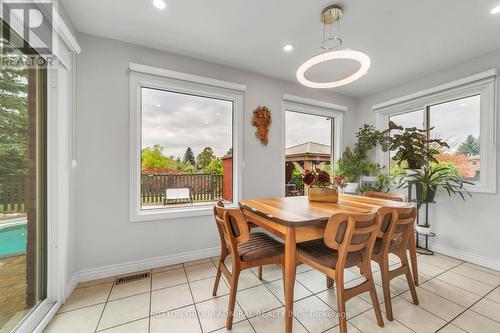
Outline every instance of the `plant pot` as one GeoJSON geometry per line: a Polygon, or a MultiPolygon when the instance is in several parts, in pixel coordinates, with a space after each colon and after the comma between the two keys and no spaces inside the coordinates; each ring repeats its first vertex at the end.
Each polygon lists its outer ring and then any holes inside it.
{"type": "Polygon", "coordinates": [[[427,192],[427,197],[425,198],[421,197],[423,196],[423,188],[425,185],[421,183],[416,183],[415,185],[416,191],[416,195],[418,199],[424,202],[433,202],[435,197],[436,191],[436,187],[428,187],[427,192]]]}
{"type": "Polygon", "coordinates": [[[347,181],[346,186],[343,191],[345,192],[343,193],[356,193],[359,185],[359,183],[355,182],[348,182],[347,181]]]}
{"type": "Polygon", "coordinates": [[[334,203],[338,202],[338,192],[336,189],[328,188],[322,188],[310,187],[308,190],[308,200],[312,202],[329,202],[334,203]]]}
{"type": "Polygon", "coordinates": [[[418,234],[425,235],[427,235],[431,233],[431,227],[430,225],[426,226],[416,225],[416,227],[415,227],[418,234]]]}

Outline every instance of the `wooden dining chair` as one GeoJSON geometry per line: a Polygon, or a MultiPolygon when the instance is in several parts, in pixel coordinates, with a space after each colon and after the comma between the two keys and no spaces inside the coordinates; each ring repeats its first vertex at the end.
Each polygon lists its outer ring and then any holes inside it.
{"type": "MultiPolygon", "coordinates": [[[[408,247],[410,254],[410,259],[412,271],[413,278],[415,286],[419,286],[418,265],[417,261],[416,242],[415,237],[413,234],[408,243],[408,247]]],[[[401,202],[407,202],[407,198],[405,195],[399,194],[379,192],[366,192],[363,196],[387,200],[401,202]]]]}
{"type": "Polygon", "coordinates": [[[390,287],[390,281],[400,275],[405,275],[412,297],[414,305],[418,305],[419,303],[407,256],[407,250],[409,239],[413,237],[414,227],[417,211],[416,207],[406,208],[399,208],[381,207],[378,212],[383,222],[377,236],[374,247],[372,259],[379,264],[382,280],[384,296],[384,302],[386,310],[386,316],[388,320],[393,321],[393,316],[390,287]],[[390,270],[389,265],[389,253],[397,255],[401,261],[401,266],[395,269],[390,270]]]}
{"type": "Polygon", "coordinates": [[[213,296],[216,296],[221,276],[223,273],[230,286],[230,294],[226,324],[228,330],[232,328],[238,280],[241,271],[255,267],[261,267],[265,265],[278,264],[284,269],[284,245],[266,234],[259,232],[250,233],[248,225],[240,209],[232,208],[225,208],[221,200],[214,206],[214,215],[221,242],[221,254],[214,286],[213,291],[213,296]],[[230,272],[225,263],[225,260],[229,255],[232,260],[232,267],[230,272]]]}
{"type": "Polygon", "coordinates": [[[375,210],[368,214],[335,214],[330,218],[325,230],[324,239],[320,239],[297,244],[297,250],[298,260],[324,273],[336,286],[339,320],[341,333],[347,333],[346,301],[364,292],[369,292],[379,327],[383,328],[384,324],[377,296],[371,268],[371,258],[376,236],[381,224],[380,216],[375,210]],[[344,288],[344,269],[359,266],[366,280],[359,285],[349,288],[344,288]]]}

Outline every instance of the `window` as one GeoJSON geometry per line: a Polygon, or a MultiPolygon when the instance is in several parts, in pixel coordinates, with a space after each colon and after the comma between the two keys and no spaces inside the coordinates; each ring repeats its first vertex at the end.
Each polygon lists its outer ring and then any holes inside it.
{"type": "Polygon", "coordinates": [[[333,163],[338,155],[340,144],[340,131],[339,127],[342,120],[342,114],[339,110],[346,110],[343,107],[320,102],[316,102],[291,96],[287,96],[284,102],[285,118],[285,196],[296,196],[305,195],[306,190],[301,177],[305,170],[310,170],[314,168],[319,168],[329,172],[333,172],[333,163]]]}
{"type": "MultiPolygon", "coordinates": [[[[428,134],[430,138],[440,138],[447,142],[450,147],[441,151],[437,158],[442,163],[446,163],[461,176],[475,184],[467,189],[477,192],[496,193],[496,184],[495,115],[495,92],[496,70],[491,70],[441,86],[373,106],[377,116],[377,127],[386,128],[389,120],[404,127],[433,128],[428,134]]],[[[379,163],[393,167],[392,154],[379,152],[379,163]]]]}
{"type": "MultiPolygon", "coordinates": [[[[135,221],[210,214],[214,202],[221,200],[227,205],[237,202],[239,193],[240,147],[239,131],[236,125],[239,121],[237,109],[241,109],[242,103],[241,86],[226,83],[204,78],[187,76],[191,82],[178,79],[186,74],[170,72],[164,79],[148,75],[150,69],[131,64],[131,91],[133,95],[131,113],[131,133],[137,133],[136,141],[131,147],[131,163],[136,166],[131,175],[131,200],[135,208],[131,213],[131,220],[135,221]]],[[[152,69],[157,72],[162,70],[152,69]]]]}

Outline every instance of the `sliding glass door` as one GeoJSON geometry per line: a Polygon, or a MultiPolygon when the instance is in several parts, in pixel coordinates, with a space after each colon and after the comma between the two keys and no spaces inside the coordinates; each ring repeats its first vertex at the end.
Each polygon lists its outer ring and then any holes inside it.
{"type": "Polygon", "coordinates": [[[46,70],[27,65],[27,57],[8,40],[3,35],[0,40],[0,53],[2,61],[0,65],[0,332],[9,332],[19,324],[34,307],[46,298],[47,276],[46,268],[47,264],[46,209],[46,179],[47,77],[46,70]],[[17,61],[4,61],[9,59],[17,61]]]}

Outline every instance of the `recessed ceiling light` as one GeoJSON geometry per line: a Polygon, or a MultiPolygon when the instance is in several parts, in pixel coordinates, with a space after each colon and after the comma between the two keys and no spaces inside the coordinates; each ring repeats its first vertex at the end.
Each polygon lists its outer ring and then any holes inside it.
{"type": "Polygon", "coordinates": [[[155,107],[160,107],[162,105],[158,104],[155,104],[155,107]]]}
{"type": "Polygon", "coordinates": [[[292,51],[293,51],[294,47],[294,45],[292,44],[287,44],[283,46],[283,51],[287,52],[288,53],[292,51]]]}
{"type": "Polygon", "coordinates": [[[492,14],[496,14],[500,13],[500,5],[492,9],[490,13],[492,14]]]}
{"type": "Polygon", "coordinates": [[[164,0],[154,0],[152,1],[154,6],[158,9],[162,10],[166,8],[166,4],[164,0]]]}
{"type": "Polygon", "coordinates": [[[468,105],[464,103],[462,103],[461,102],[460,107],[465,107],[468,105]]]}

